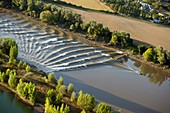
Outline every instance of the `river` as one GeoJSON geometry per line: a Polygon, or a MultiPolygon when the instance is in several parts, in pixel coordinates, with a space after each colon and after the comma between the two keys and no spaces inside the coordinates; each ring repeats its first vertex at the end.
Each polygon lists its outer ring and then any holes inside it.
{"type": "Polygon", "coordinates": [[[167,73],[162,72],[161,70],[157,70],[139,62],[132,60],[128,58],[123,58],[118,61],[113,60],[114,56],[120,55],[114,51],[112,55],[109,55],[107,50],[95,47],[92,47],[87,44],[73,40],[57,34],[53,29],[49,29],[45,27],[40,26],[28,20],[18,17],[2,13],[0,13],[0,36],[5,37],[9,36],[10,37],[17,41],[19,48],[19,53],[18,58],[28,62],[33,65],[37,66],[38,68],[47,72],[55,72],[58,79],[61,74],[63,76],[66,84],[70,83],[70,82],[74,83],[77,93],[81,88],[85,93],[89,93],[95,96],[98,101],[103,101],[115,107],[122,109],[122,112],[149,113],[166,113],[170,112],[169,102],[170,102],[170,80],[167,73]]]}

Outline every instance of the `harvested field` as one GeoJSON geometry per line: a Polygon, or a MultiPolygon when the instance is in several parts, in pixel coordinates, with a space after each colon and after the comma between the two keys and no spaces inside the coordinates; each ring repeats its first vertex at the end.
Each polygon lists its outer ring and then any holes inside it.
{"type": "MultiPolygon", "coordinates": [[[[150,44],[154,46],[156,46],[160,45],[165,48],[169,50],[170,50],[170,27],[167,27],[159,25],[154,24],[146,21],[129,18],[122,17],[120,16],[116,16],[112,14],[106,14],[97,12],[80,10],[81,9],[69,8],[70,9],[82,15],[84,21],[96,20],[97,22],[102,23],[106,26],[112,31],[116,30],[129,32],[131,35],[131,36],[135,41],[135,43],[150,44]]],[[[64,7],[67,8],[69,7],[64,7]]]]}
{"type": "Polygon", "coordinates": [[[100,2],[100,0],[60,0],[62,1],[66,1],[64,2],[70,3],[75,5],[80,6],[87,8],[98,10],[100,10],[111,11],[112,13],[112,11],[111,8],[100,2]]]}

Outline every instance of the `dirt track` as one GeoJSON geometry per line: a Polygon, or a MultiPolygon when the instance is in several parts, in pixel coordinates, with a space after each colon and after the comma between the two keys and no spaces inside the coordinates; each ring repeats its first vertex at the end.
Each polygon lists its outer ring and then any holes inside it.
{"type": "Polygon", "coordinates": [[[170,27],[163,27],[159,25],[153,24],[151,22],[141,21],[143,20],[130,19],[119,16],[116,16],[111,14],[97,13],[99,12],[86,11],[77,9],[69,8],[69,9],[73,10],[82,15],[84,21],[96,20],[96,21],[105,24],[103,25],[109,27],[110,30],[115,31],[113,30],[125,31],[130,33],[132,38],[134,39],[136,43],[147,43],[152,45],[155,46],[161,45],[163,47],[169,50],[170,50],[170,27]]]}

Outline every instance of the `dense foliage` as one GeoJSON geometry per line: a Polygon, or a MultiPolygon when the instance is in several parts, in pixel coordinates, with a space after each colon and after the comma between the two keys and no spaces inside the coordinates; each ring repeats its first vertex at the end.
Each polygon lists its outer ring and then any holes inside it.
{"type": "Polygon", "coordinates": [[[162,65],[165,65],[170,66],[170,52],[166,50],[162,49],[164,48],[160,46],[157,46],[157,47],[153,49],[154,48],[148,48],[143,54],[144,59],[148,60],[149,61],[153,61],[154,63],[158,63],[162,65]]]}
{"type": "Polygon", "coordinates": [[[19,84],[17,86],[17,90],[18,94],[19,94],[26,99],[30,100],[33,104],[35,102],[36,92],[35,85],[30,82],[30,83],[23,82],[21,78],[19,81],[19,84]]]}
{"type": "Polygon", "coordinates": [[[48,81],[50,82],[54,82],[54,84],[56,80],[55,77],[54,73],[52,72],[53,73],[49,73],[48,76],[48,81]]]}
{"type": "Polygon", "coordinates": [[[52,88],[50,91],[49,89],[46,96],[45,109],[45,113],[69,113],[70,109],[69,110],[69,106],[63,104],[62,101],[62,95],[60,94],[56,95],[56,93],[52,88]]]}
{"type": "Polygon", "coordinates": [[[121,32],[115,31],[114,33],[113,31],[112,38],[110,41],[110,44],[113,45],[119,45],[123,47],[128,46],[133,44],[133,40],[131,39],[130,38],[130,34],[125,32],[121,32]]]}
{"type": "Polygon", "coordinates": [[[137,18],[141,18],[147,20],[153,20],[151,21],[163,24],[170,25],[170,16],[166,14],[164,16],[164,13],[161,13],[161,10],[168,10],[169,12],[170,5],[168,4],[164,4],[164,3],[157,0],[143,0],[140,2],[137,0],[126,0],[128,1],[122,0],[99,0],[102,2],[109,6],[109,7],[117,13],[123,15],[125,15],[137,18]]]}
{"type": "Polygon", "coordinates": [[[98,104],[97,108],[96,113],[111,113],[112,109],[111,111],[111,106],[108,105],[102,102],[98,104]]]}
{"type": "Polygon", "coordinates": [[[17,84],[17,80],[16,75],[17,77],[16,70],[11,70],[9,74],[9,76],[8,83],[10,87],[15,88],[16,88],[17,84]]]}
{"type": "Polygon", "coordinates": [[[87,94],[83,94],[82,90],[81,92],[80,90],[79,95],[77,101],[77,105],[82,109],[86,110],[87,111],[91,111],[95,108],[96,104],[96,101],[94,97],[89,94],[85,93],[87,94]]]}
{"type": "Polygon", "coordinates": [[[0,38],[0,50],[5,54],[9,56],[10,56],[10,57],[15,59],[17,57],[18,53],[18,48],[16,42],[17,41],[14,41],[10,38],[0,38]]]}

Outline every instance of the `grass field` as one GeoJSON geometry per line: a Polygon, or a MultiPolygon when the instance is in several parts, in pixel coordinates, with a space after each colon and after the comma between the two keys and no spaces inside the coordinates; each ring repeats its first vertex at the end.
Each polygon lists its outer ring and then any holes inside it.
{"type": "Polygon", "coordinates": [[[79,6],[83,6],[83,7],[97,10],[111,11],[112,12],[111,8],[100,2],[100,0],[62,0],[60,1],[65,1],[65,2],[73,4],[79,6]]]}

